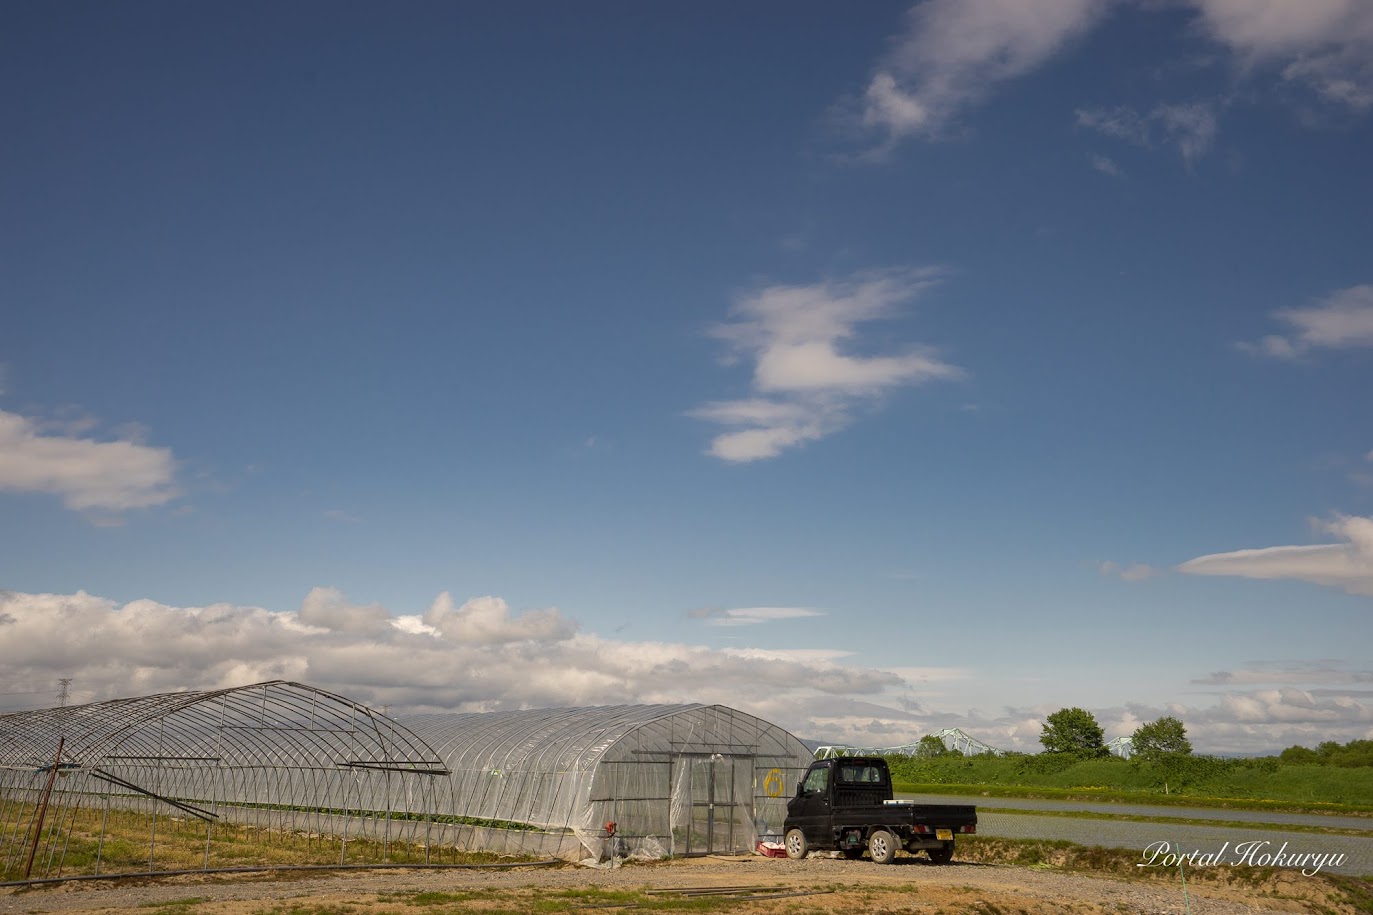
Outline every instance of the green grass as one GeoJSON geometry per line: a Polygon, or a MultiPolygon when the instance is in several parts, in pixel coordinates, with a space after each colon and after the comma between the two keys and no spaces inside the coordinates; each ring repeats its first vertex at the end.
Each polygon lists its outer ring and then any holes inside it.
{"type": "Polygon", "coordinates": [[[1332,875],[1328,878],[1336,892],[1335,901],[1347,906],[1360,913],[1373,913],[1373,881],[1339,875],[1332,875]]]}
{"type": "MultiPolygon", "coordinates": [[[[508,862],[512,859],[488,853],[472,853],[394,840],[387,843],[375,839],[349,838],[345,845],[338,837],[292,829],[221,823],[209,828],[201,820],[160,815],[156,818],[156,839],[153,843],[153,817],[139,811],[113,810],[106,816],[102,810],[88,808],[64,813],[46,823],[31,877],[77,876],[97,873],[106,874],[222,868],[355,864],[467,864],[508,862]]],[[[0,881],[23,879],[23,857],[16,857],[8,867],[0,866],[0,881]]],[[[28,812],[20,810],[15,821],[27,822],[28,812]]]]}
{"type": "Polygon", "coordinates": [[[209,901],[209,897],[189,897],[185,898],[160,902],[144,903],[138,907],[143,908],[157,909],[172,912],[182,909],[187,909],[198,904],[209,901]]]}
{"type": "Polygon", "coordinates": [[[1271,757],[1258,760],[1187,757],[1168,764],[1151,764],[1112,757],[1091,760],[1041,754],[1025,755],[920,758],[898,757],[889,758],[897,790],[909,792],[1127,802],[1160,805],[1205,806],[1373,816],[1373,767],[1344,767],[1284,764],[1271,757]]]}
{"type": "MultiPolygon", "coordinates": [[[[668,889],[631,889],[615,890],[596,887],[571,888],[553,891],[492,888],[479,891],[381,894],[377,899],[377,907],[361,903],[361,907],[302,903],[285,904],[259,910],[255,915],[358,915],[362,910],[371,913],[405,911],[397,906],[420,907],[428,910],[424,915],[451,915],[462,912],[498,913],[512,915],[516,913],[560,913],[579,910],[591,912],[598,910],[632,909],[637,912],[690,913],[709,913],[735,911],[747,896],[685,896],[668,889]]],[[[898,892],[899,888],[877,890],[878,893],[898,892]]]]}

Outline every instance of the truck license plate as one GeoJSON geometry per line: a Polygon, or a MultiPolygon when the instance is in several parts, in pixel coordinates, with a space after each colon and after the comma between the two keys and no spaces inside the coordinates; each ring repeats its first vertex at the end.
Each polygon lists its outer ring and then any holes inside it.
{"type": "Polygon", "coordinates": [[[942,841],[949,841],[953,840],[953,833],[951,829],[936,829],[936,839],[942,841]]]}

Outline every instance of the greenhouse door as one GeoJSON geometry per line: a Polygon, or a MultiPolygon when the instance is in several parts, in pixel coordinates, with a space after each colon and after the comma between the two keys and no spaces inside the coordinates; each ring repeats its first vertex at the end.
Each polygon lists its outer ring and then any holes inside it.
{"type": "Polygon", "coordinates": [[[690,807],[685,854],[690,855],[717,853],[725,854],[750,851],[753,843],[752,810],[754,761],[752,757],[728,757],[716,754],[709,756],[680,756],[681,764],[690,768],[690,807]]]}

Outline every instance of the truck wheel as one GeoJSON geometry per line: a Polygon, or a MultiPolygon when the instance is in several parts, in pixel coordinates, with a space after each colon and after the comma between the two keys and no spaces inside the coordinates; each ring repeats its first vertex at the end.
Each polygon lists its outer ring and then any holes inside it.
{"type": "Polygon", "coordinates": [[[804,859],[809,852],[808,842],[802,830],[794,828],[786,832],[784,843],[788,857],[792,859],[804,859]]]}
{"type": "Polygon", "coordinates": [[[938,848],[927,849],[927,853],[931,862],[936,865],[944,865],[950,863],[953,857],[954,851],[954,844],[951,841],[938,848]]]}
{"type": "Polygon", "coordinates": [[[873,861],[878,864],[889,864],[894,860],[899,844],[893,834],[885,830],[880,829],[874,831],[869,838],[869,851],[873,861]]]}

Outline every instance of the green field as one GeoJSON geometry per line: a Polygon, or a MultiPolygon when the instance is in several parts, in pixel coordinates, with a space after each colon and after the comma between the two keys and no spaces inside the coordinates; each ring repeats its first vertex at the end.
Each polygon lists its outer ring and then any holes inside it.
{"type": "Polygon", "coordinates": [[[1289,764],[1276,758],[1238,759],[1192,756],[1156,763],[1110,757],[1085,759],[1066,755],[1040,754],[1011,754],[1000,756],[889,757],[896,789],[904,792],[1085,799],[1139,803],[1256,808],[1373,815],[1373,767],[1289,764]]]}

